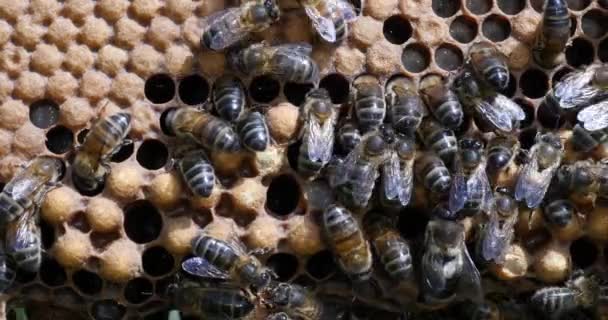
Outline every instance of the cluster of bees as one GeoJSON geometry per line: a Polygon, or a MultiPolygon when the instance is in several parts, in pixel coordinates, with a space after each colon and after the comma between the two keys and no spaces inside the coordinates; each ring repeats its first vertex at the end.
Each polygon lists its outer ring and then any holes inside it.
{"type": "MultiPolygon", "coordinates": [[[[513,239],[520,203],[531,209],[541,207],[546,222],[560,226],[568,224],[581,198],[592,196],[595,202],[608,199],[608,162],[585,160],[563,165],[564,143],[555,132],[538,133],[530,150],[522,150],[515,134],[526,115],[519,105],[500,93],[508,87],[510,74],[505,58],[490,42],[473,43],[463,69],[446,79],[435,74],[424,77],[418,85],[406,76],[394,76],[384,84],[371,75],[358,76],[352,84],[349,104],[335,106],[325,88],[312,88],[300,107],[301,129],[297,171],[303,178],[325,180],[337,194],[337,203],[324,209],[320,220],[324,237],[337,263],[352,284],[354,296],[364,301],[383,301],[374,307],[414,318],[422,311],[468,301],[465,316],[472,319],[507,318],[505,303],[520,318],[528,307],[552,319],[595,307],[605,291],[597,275],[578,271],[563,286],[543,288],[533,293],[525,307],[514,301],[491,301],[484,292],[478,266],[502,263],[513,239]],[[396,213],[413,204],[415,180],[425,188],[433,208],[419,249],[400,235],[395,226],[396,213]],[[376,278],[385,277],[410,292],[403,297],[387,297],[377,290],[376,278]],[[494,177],[517,161],[522,165],[515,185],[499,185],[494,177]],[[469,254],[462,222],[466,217],[478,222],[474,254],[469,254]],[[465,123],[470,116],[486,133],[455,135],[465,123]]],[[[192,241],[193,257],[183,262],[181,268],[199,281],[179,279],[167,290],[176,309],[214,319],[247,319],[259,303],[269,310],[268,320],[310,319],[337,319],[345,315],[350,305],[329,303],[304,286],[276,281],[277,276],[257,258],[267,250],[247,251],[237,239],[221,240],[202,233],[192,241]]],[[[176,166],[193,195],[209,198],[217,181],[209,153],[262,152],[271,142],[262,106],[249,107],[245,87],[237,75],[227,74],[215,81],[209,106],[170,108],[159,119],[163,132],[179,138],[174,155],[176,166]]],[[[255,0],[206,17],[201,44],[212,50],[229,50],[228,63],[235,74],[250,76],[269,74],[283,82],[318,83],[319,69],[310,56],[311,45],[299,43],[271,45],[266,43],[241,45],[250,33],[263,31],[280,19],[280,9],[274,0],[255,0]]],[[[60,159],[44,156],[34,159],[9,182],[0,194],[0,224],[5,230],[5,240],[0,253],[0,290],[11,287],[17,268],[36,273],[41,255],[37,210],[46,192],[61,182],[66,166],[60,159]]],[[[576,118],[570,143],[580,152],[590,152],[608,140],[608,65],[591,65],[566,75],[545,98],[544,103],[565,119],[576,118]]],[[[110,169],[109,160],[127,141],[131,118],[128,113],[118,113],[97,121],[91,128],[69,167],[74,185],[83,192],[99,192],[110,169]]],[[[557,64],[568,42],[570,25],[566,0],[547,0],[533,56],[538,64],[550,68],[557,64]]],[[[302,6],[322,42],[339,43],[346,38],[348,23],[357,16],[353,6],[346,1],[302,1],[302,6]]],[[[450,318],[437,313],[433,319],[450,318]]],[[[578,320],[586,315],[575,313],[578,320]]]]}

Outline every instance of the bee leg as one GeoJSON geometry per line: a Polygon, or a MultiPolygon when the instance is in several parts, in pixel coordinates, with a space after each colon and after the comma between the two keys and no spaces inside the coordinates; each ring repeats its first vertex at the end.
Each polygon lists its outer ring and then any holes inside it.
{"type": "Polygon", "coordinates": [[[250,255],[261,256],[263,256],[271,252],[274,249],[270,248],[266,247],[267,248],[257,248],[250,251],[249,252],[250,255]]]}

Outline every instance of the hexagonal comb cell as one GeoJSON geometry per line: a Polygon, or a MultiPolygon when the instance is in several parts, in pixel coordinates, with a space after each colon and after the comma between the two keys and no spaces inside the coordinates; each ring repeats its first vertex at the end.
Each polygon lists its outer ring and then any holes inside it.
{"type": "Polygon", "coordinates": [[[476,38],[478,31],[478,25],[476,20],[470,17],[466,16],[457,16],[451,23],[449,29],[450,34],[452,38],[461,43],[468,43],[472,41],[476,38]]]}
{"type": "Polygon", "coordinates": [[[179,81],[178,86],[178,96],[182,102],[188,105],[199,105],[205,102],[209,95],[210,88],[208,83],[206,79],[199,75],[195,74],[184,77],[184,78],[179,81]]]}
{"type": "Polygon", "coordinates": [[[163,74],[157,74],[147,79],[145,83],[144,92],[147,99],[153,103],[158,104],[166,103],[170,101],[174,98],[175,94],[175,84],[173,80],[169,75],[163,74]]]}
{"type": "Polygon", "coordinates": [[[59,117],[59,109],[58,105],[54,102],[50,100],[39,100],[31,104],[29,110],[29,116],[31,123],[40,128],[45,129],[50,127],[54,125],[58,121],[59,117]]]}
{"type": "Polygon", "coordinates": [[[401,59],[404,67],[407,70],[414,73],[419,73],[425,70],[429,66],[431,58],[431,54],[429,48],[422,44],[418,43],[413,43],[408,45],[407,45],[403,51],[401,59]]]}

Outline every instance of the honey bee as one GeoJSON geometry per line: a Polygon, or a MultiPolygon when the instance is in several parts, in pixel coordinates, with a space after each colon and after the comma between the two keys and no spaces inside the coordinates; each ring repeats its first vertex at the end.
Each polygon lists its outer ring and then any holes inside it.
{"type": "Polygon", "coordinates": [[[479,42],[472,45],[469,51],[469,59],[468,63],[476,78],[480,80],[482,84],[494,91],[503,91],[508,87],[510,75],[509,74],[509,70],[504,56],[496,47],[496,46],[488,42],[479,42]]]}
{"type": "Polygon", "coordinates": [[[449,207],[450,211],[456,213],[465,208],[466,213],[482,211],[488,212],[492,204],[493,199],[491,187],[486,172],[486,161],[484,153],[484,147],[482,142],[473,138],[463,138],[460,142],[455,164],[456,171],[453,176],[450,190],[449,207]]]}
{"type": "Polygon", "coordinates": [[[251,288],[254,292],[258,292],[268,286],[275,277],[271,269],[264,266],[253,254],[258,252],[246,253],[244,248],[235,240],[230,243],[202,234],[193,240],[192,251],[195,257],[185,260],[182,264],[182,269],[190,274],[204,278],[211,279],[226,280],[230,282],[235,282],[241,288],[251,288]]]}
{"type": "Polygon", "coordinates": [[[242,319],[247,317],[252,312],[255,307],[254,303],[246,296],[242,294],[238,288],[233,288],[226,286],[204,286],[198,283],[182,281],[178,284],[173,284],[169,286],[168,292],[175,307],[184,312],[204,317],[206,319],[242,319]]]}
{"type": "Polygon", "coordinates": [[[418,132],[421,139],[426,146],[437,154],[446,164],[451,165],[458,150],[456,137],[453,131],[444,127],[437,121],[428,117],[423,120],[418,132]]]}
{"type": "Polygon", "coordinates": [[[318,66],[310,56],[313,47],[306,43],[295,43],[272,46],[262,43],[258,43],[232,53],[228,57],[228,64],[235,70],[249,76],[253,76],[263,74],[269,74],[284,82],[305,83],[316,83],[319,76],[318,66]]]}
{"type": "Polygon", "coordinates": [[[35,211],[39,206],[47,192],[53,187],[56,186],[63,175],[65,169],[64,164],[60,159],[46,156],[40,156],[30,161],[28,165],[15,175],[4,187],[0,195],[0,226],[3,226],[30,211],[35,211]]]}
{"type": "Polygon", "coordinates": [[[540,65],[547,68],[553,68],[559,61],[558,57],[563,53],[569,41],[571,24],[566,0],[547,0],[544,5],[542,22],[537,34],[533,54],[534,60],[540,65]]]}
{"type": "Polygon", "coordinates": [[[313,27],[322,39],[327,42],[339,44],[348,36],[348,23],[356,18],[356,14],[354,8],[348,1],[342,0],[299,0],[311,22],[313,27]]]}
{"type": "Polygon", "coordinates": [[[4,292],[8,290],[12,285],[15,280],[17,271],[17,267],[11,256],[6,253],[4,249],[4,244],[0,242],[0,292],[4,292]]]}
{"type": "Polygon", "coordinates": [[[302,138],[302,143],[300,147],[298,161],[298,171],[303,175],[309,177],[316,175],[330,160],[333,152],[334,136],[334,130],[337,117],[337,113],[330,99],[329,94],[326,89],[315,89],[307,93],[301,114],[303,125],[301,136],[302,138]]]}
{"type": "Polygon", "coordinates": [[[454,87],[462,102],[476,114],[480,116],[483,121],[489,124],[500,133],[503,132],[509,133],[516,129],[518,121],[524,120],[526,115],[522,108],[516,103],[504,95],[483,88],[471,72],[464,70],[457,78],[454,83],[454,87]]]}
{"type": "Polygon", "coordinates": [[[422,99],[433,115],[442,125],[450,129],[456,129],[463,123],[464,115],[462,106],[456,95],[440,75],[431,75],[422,79],[420,85],[420,94],[422,99]]]}
{"type": "Polygon", "coordinates": [[[566,196],[575,195],[587,195],[593,193],[597,188],[598,176],[597,176],[599,165],[598,165],[590,160],[582,160],[574,163],[573,164],[563,165],[559,168],[556,174],[556,184],[561,194],[566,196]]]}
{"type": "Polygon", "coordinates": [[[421,98],[417,95],[417,91],[415,85],[412,80],[404,76],[392,78],[387,84],[386,89],[386,99],[389,109],[389,115],[393,128],[399,133],[409,135],[415,133],[422,121],[423,117],[427,116],[428,112],[421,98]]]}
{"type": "Polygon", "coordinates": [[[169,109],[161,118],[161,125],[165,133],[197,143],[201,145],[210,151],[218,151],[231,153],[241,151],[241,144],[238,136],[230,124],[206,112],[189,107],[169,109]]]}
{"type": "Polygon", "coordinates": [[[210,15],[203,20],[204,27],[201,42],[206,48],[217,51],[223,50],[246,38],[251,32],[260,32],[266,30],[270,25],[279,20],[280,16],[280,9],[277,2],[273,0],[257,0],[245,2],[239,7],[229,8],[210,15]]]}
{"type": "Polygon", "coordinates": [[[545,219],[549,224],[554,225],[560,227],[564,227],[569,224],[572,219],[574,215],[574,205],[568,200],[559,199],[551,202],[546,205],[543,210],[543,215],[545,219]]]}
{"type": "Polygon", "coordinates": [[[106,176],[110,171],[108,163],[110,159],[123,145],[131,143],[126,137],[130,129],[131,114],[125,113],[116,113],[104,119],[98,120],[89,131],[83,143],[79,148],[72,164],[72,176],[74,184],[80,189],[88,191],[92,191],[98,189],[103,183],[106,176]]]}
{"type": "Polygon", "coordinates": [[[179,171],[191,192],[196,195],[202,197],[209,197],[211,194],[215,185],[215,175],[214,168],[203,150],[194,150],[187,153],[177,163],[179,171]]]}
{"type": "Polygon", "coordinates": [[[332,205],[323,212],[323,231],[329,246],[333,252],[340,267],[353,281],[365,281],[370,278],[372,271],[372,264],[373,260],[369,244],[365,238],[358,222],[347,209],[338,205],[332,205]]]}
{"type": "Polygon", "coordinates": [[[483,296],[480,280],[480,275],[468,252],[465,241],[464,227],[458,222],[440,219],[433,219],[428,224],[425,231],[424,248],[421,265],[421,279],[420,284],[425,302],[435,304],[445,303],[457,299],[470,299],[477,303],[482,302],[483,296]]]}
{"type": "Polygon", "coordinates": [[[247,97],[243,83],[237,77],[229,75],[224,75],[215,81],[213,85],[212,96],[212,101],[216,111],[220,118],[232,123],[239,119],[243,113],[247,102],[247,97]]]}
{"type": "Polygon", "coordinates": [[[360,144],[362,139],[360,131],[357,128],[352,122],[346,122],[338,128],[337,136],[337,140],[341,155],[342,154],[347,155],[353,150],[360,144]]]}
{"type": "Polygon", "coordinates": [[[553,319],[562,319],[563,316],[580,308],[586,309],[595,307],[600,299],[600,293],[603,289],[596,277],[592,275],[588,276],[579,271],[575,271],[572,278],[566,282],[565,286],[557,287],[547,287],[537,290],[532,296],[530,300],[531,306],[543,314],[553,319]]]}
{"type": "Polygon", "coordinates": [[[419,180],[422,181],[425,188],[437,194],[443,194],[448,192],[452,182],[452,178],[448,169],[441,159],[433,154],[427,153],[417,159],[415,164],[417,175],[419,180]]]}
{"type": "Polygon", "coordinates": [[[558,135],[551,133],[537,135],[536,142],[532,147],[530,151],[531,157],[521,170],[515,188],[515,198],[519,201],[525,200],[526,204],[529,208],[535,208],[539,206],[542,201],[550,183],[560,164],[563,154],[563,146],[558,135]]]}
{"type": "Polygon", "coordinates": [[[237,131],[242,142],[242,145],[254,152],[261,152],[265,150],[270,142],[270,138],[268,128],[265,117],[259,111],[249,111],[237,122],[237,131]]]}
{"type": "Polygon", "coordinates": [[[500,264],[504,262],[506,252],[514,237],[514,227],[518,219],[518,205],[504,188],[499,188],[496,192],[492,207],[489,212],[488,221],[482,227],[478,243],[478,255],[484,262],[494,262],[500,264]]]}
{"type": "MultiPolygon", "coordinates": [[[[545,97],[544,102],[546,105],[554,110],[569,110],[590,105],[608,97],[608,65],[593,64],[581,70],[574,71],[564,76],[545,97]]],[[[597,127],[596,123],[603,123],[605,120],[598,120],[588,119],[589,116],[596,113],[597,107],[586,112],[581,115],[582,110],[577,117],[580,122],[589,122],[589,124],[585,123],[583,127],[591,132],[599,129],[590,129],[597,127]]],[[[601,119],[605,118],[600,113],[594,116],[601,119]]]]}
{"type": "Polygon", "coordinates": [[[324,319],[324,307],[322,302],[318,299],[314,293],[299,285],[291,283],[280,283],[270,289],[265,300],[269,303],[273,311],[275,310],[280,311],[270,316],[267,320],[291,319],[312,320],[319,320],[324,319]]]}
{"type": "Polygon", "coordinates": [[[380,84],[377,78],[365,75],[367,76],[361,76],[353,81],[352,90],[352,102],[360,130],[365,133],[375,129],[378,129],[382,124],[386,115],[386,102],[384,98],[384,89],[380,84]]]}
{"type": "Polygon", "coordinates": [[[487,166],[492,172],[496,172],[506,168],[508,164],[512,162],[519,150],[520,146],[519,141],[515,138],[511,136],[497,136],[492,139],[488,142],[487,162],[487,166]]]}
{"type": "Polygon", "coordinates": [[[413,283],[414,277],[414,270],[412,253],[409,245],[394,228],[392,223],[388,217],[377,214],[368,214],[364,220],[365,230],[375,252],[386,272],[393,280],[409,284],[413,283]]]}
{"type": "Polygon", "coordinates": [[[7,225],[5,237],[5,244],[6,254],[11,256],[17,268],[24,270],[31,273],[35,273],[39,271],[42,259],[41,236],[41,231],[38,225],[34,210],[31,210],[12,221],[7,225]]]}
{"type": "Polygon", "coordinates": [[[384,140],[379,133],[374,131],[369,133],[362,138],[362,142],[342,160],[337,164],[333,173],[330,177],[330,184],[334,187],[338,187],[342,198],[343,202],[356,207],[366,207],[372,195],[376,179],[379,175],[379,166],[385,162],[387,158],[388,145],[384,140]]]}
{"type": "Polygon", "coordinates": [[[575,150],[583,152],[589,152],[593,150],[603,143],[608,141],[608,131],[606,130],[589,131],[583,128],[580,124],[576,124],[572,130],[571,142],[575,150]]]}
{"type": "Polygon", "coordinates": [[[404,207],[408,205],[410,201],[413,188],[413,171],[416,152],[415,140],[397,135],[388,159],[381,167],[382,195],[381,199],[384,204],[391,206],[404,207]]]}

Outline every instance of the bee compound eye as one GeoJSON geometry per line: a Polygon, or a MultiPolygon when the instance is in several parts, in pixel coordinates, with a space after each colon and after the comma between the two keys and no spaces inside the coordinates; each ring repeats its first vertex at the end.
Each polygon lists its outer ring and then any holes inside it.
{"type": "Polygon", "coordinates": [[[367,149],[370,154],[375,155],[379,154],[383,152],[386,146],[384,141],[381,137],[376,135],[371,137],[370,138],[366,145],[367,149]]]}

